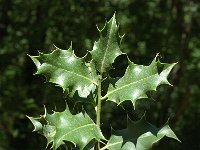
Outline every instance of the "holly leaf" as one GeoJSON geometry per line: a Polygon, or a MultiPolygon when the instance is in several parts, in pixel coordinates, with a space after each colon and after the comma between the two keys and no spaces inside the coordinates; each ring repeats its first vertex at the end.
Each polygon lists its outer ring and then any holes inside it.
{"type": "Polygon", "coordinates": [[[112,66],[112,64],[117,56],[121,55],[123,53],[120,51],[119,42],[122,37],[119,37],[118,34],[118,27],[116,23],[115,15],[113,15],[113,17],[107,22],[102,30],[99,30],[100,34],[100,39],[96,42],[94,43],[93,50],[90,52],[95,63],[97,70],[101,73],[108,71],[112,66]],[[107,34],[104,38],[103,34],[105,31],[107,34]]]}
{"type": "Polygon", "coordinates": [[[114,131],[108,142],[106,146],[101,149],[102,150],[108,149],[109,150],[149,150],[152,146],[152,145],[160,140],[165,136],[180,141],[176,136],[169,126],[168,123],[168,121],[166,124],[159,128],[157,128],[151,124],[147,122],[144,116],[138,121],[134,122],[129,119],[128,122],[127,128],[125,129],[114,131]]]}
{"type": "Polygon", "coordinates": [[[79,150],[83,150],[91,141],[95,139],[95,140],[100,141],[101,139],[105,139],[101,132],[100,128],[98,127],[86,113],[85,114],[81,113],[74,115],[72,115],[68,108],[68,107],[62,112],[55,112],[52,114],[48,114],[45,108],[45,114],[43,115],[39,118],[28,117],[31,121],[35,127],[33,131],[37,131],[38,132],[47,138],[47,146],[52,143],[52,148],[55,150],[66,141],[72,142],[76,147],[76,145],[81,149],[79,150]],[[44,122],[43,124],[41,123],[44,122]]]}
{"type": "Polygon", "coordinates": [[[126,100],[131,100],[134,106],[137,99],[146,98],[148,97],[146,93],[146,92],[156,90],[157,87],[162,84],[170,84],[167,79],[167,77],[171,70],[174,66],[176,63],[169,64],[165,63],[160,63],[159,59],[157,62],[156,57],[155,57],[151,64],[148,66],[139,65],[132,63],[129,59],[129,64],[123,77],[119,79],[116,83],[112,84],[109,85],[108,91],[107,93],[102,99],[108,98],[108,100],[112,101],[118,104],[119,104],[126,100]],[[161,72],[159,73],[160,68],[161,72]]]}
{"type": "Polygon", "coordinates": [[[30,56],[37,68],[37,70],[36,74],[42,74],[46,77],[47,81],[54,83],[58,85],[63,88],[64,91],[68,90],[71,95],[73,95],[77,90],[80,97],[86,97],[92,92],[96,89],[97,82],[97,78],[96,71],[93,65],[89,63],[85,63],[85,57],[81,58],[76,57],[74,53],[71,46],[68,50],[62,50],[56,47],[56,48],[52,53],[48,54],[39,53],[39,56],[30,56]]]}

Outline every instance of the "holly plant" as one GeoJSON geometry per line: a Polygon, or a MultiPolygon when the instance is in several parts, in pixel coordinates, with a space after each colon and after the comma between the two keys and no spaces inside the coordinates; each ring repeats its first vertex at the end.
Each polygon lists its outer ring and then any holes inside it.
{"type": "Polygon", "coordinates": [[[101,103],[104,102],[111,101],[119,105],[125,101],[131,101],[135,110],[136,102],[142,99],[148,99],[147,92],[152,91],[156,91],[157,87],[162,84],[170,84],[167,79],[170,72],[176,63],[169,64],[167,63],[161,63],[156,56],[148,66],[138,65],[129,60],[127,55],[128,66],[123,77],[115,79],[110,77],[109,73],[116,58],[121,55],[125,55],[120,48],[121,41],[123,36],[119,36],[118,31],[119,27],[116,22],[115,15],[105,24],[102,30],[99,29],[100,36],[99,40],[95,42],[92,50],[87,53],[84,57],[80,58],[75,55],[71,45],[68,50],[63,50],[56,47],[51,53],[45,54],[40,52],[38,56],[30,56],[37,68],[36,74],[41,74],[45,76],[47,81],[55,84],[59,86],[63,89],[64,93],[68,93],[67,96],[72,97],[77,93],[80,98],[85,98],[83,102],[91,102],[91,94],[96,112],[96,121],[94,122],[86,112],[80,111],[80,113],[73,115],[67,106],[63,112],[54,112],[50,115],[45,108],[45,113],[38,118],[28,117],[34,126],[34,130],[46,137],[47,141],[47,146],[54,150],[58,149],[62,144],[67,148],[66,142],[74,144],[75,149],[86,150],[147,150],[151,148],[153,144],[161,140],[164,136],[179,140],[169,126],[168,123],[159,128],[147,122],[144,115],[139,121],[133,121],[128,117],[127,128],[119,130],[113,130],[109,139],[105,138],[101,130],[101,103]],[[103,89],[104,80],[110,82],[106,91],[105,94],[102,93],[103,89]],[[92,57],[89,61],[88,59],[88,54],[92,57]]]}

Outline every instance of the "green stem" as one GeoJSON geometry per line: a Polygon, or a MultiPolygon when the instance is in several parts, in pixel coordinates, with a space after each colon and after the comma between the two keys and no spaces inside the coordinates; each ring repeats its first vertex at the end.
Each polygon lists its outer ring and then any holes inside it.
{"type": "MultiPolygon", "coordinates": [[[[96,117],[97,115],[96,119],[96,123],[99,128],[100,128],[100,124],[101,114],[101,85],[102,75],[99,76],[98,84],[98,88],[97,103],[98,103],[97,106],[96,117]]],[[[98,149],[100,149],[100,144],[98,141],[98,149]]]]}
{"type": "Polygon", "coordinates": [[[97,126],[101,127],[100,126],[100,121],[101,107],[101,77],[100,75],[98,82],[98,91],[97,104],[98,102],[97,106],[97,110],[96,114],[97,114],[96,122],[97,126]]]}

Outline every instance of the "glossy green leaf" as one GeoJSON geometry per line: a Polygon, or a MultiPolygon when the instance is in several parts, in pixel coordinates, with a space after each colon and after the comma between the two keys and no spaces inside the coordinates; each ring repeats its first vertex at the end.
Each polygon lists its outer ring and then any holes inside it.
{"type": "Polygon", "coordinates": [[[96,76],[96,71],[94,67],[95,66],[90,63],[86,64],[84,61],[85,57],[81,58],[78,58],[74,53],[72,49],[72,47],[71,47],[67,50],[62,50],[58,48],[55,49],[52,53],[48,54],[46,54],[40,53],[39,56],[30,56],[31,58],[34,62],[37,67],[37,71],[36,74],[44,74],[47,79],[47,81],[58,84],[59,86],[63,88],[64,92],[67,88],[72,95],[76,92],[77,90],[80,97],[87,97],[90,93],[90,92],[95,90],[97,82],[96,80],[97,74],[96,76]]]}
{"type": "Polygon", "coordinates": [[[91,52],[92,57],[98,71],[101,73],[108,71],[112,66],[112,64],[117,56],[118,56],[123,53],[120,50],[119,44],[120,38],[118,35],[118,27],[116,23],[115,15],[109,20],[111,21],[107,22],[102,30],[98,30],[100,31],[100,39],[96,42],[94,44],[93,49],[91,52]],[[106,32],[107,35],[104,37],[103,33],[106,32]]]}
{"type": "Polygon", "coordinates": [[[111,84],[110,83],[107,94],[102,98],[108,98],[108,100],[115,102],[119,104],[126,100],[131,100],[134,106],[137,99],[146,98],[147,98],[146,92],[149,91],[156,90],[157,87],[162,84],[170,84],[167,79],[167,77],[171,70],[174,66],[176,63],[171,64],[161,63],[155,58],[149,66],[138,65],[133,63],[130,61],[125,73],[123,77],[118,80],[115,84],[111,84]],[[159,73],[157,68],[162,69],[160,73],[159,73]]]}
{"type": "Polygon", "coordinates": [[[35,127],[34,131],[37,131],[46,137],[48,145],[52,143],[52,148],[55,150],[66,141],[72,142],[73,144],[78,146],[81,150],[90,142],[94,139],[98,141],[102,140],[100,139],[105,139],[101,132],[99,128],[92,120],[87,114],[80,113],[73,116],[67,107],[64,112],[55,112],[52,114],[48,114],[45,110],[45,114],[39,118],[28,117],[31,121],[35,127]],[[43,123],[45,119],[45,123],[42,126],[42,122],[43,120],[43,123]],[[38,124],[39,126],[41,128],[38,128],[38,124]]]}
{"type": "MultiPolygon", "coordinates": [[[[98,148],[96,142],[105,139],[100,130],[100,124],[101,100],[107,99],[116,103],[119,104],[129,99],[134,105],[138,99],[147,98],[147,92],[156,90],[159,85],[164,84],[170,84],[167,79],[170,72],[176,63],[169,64],[165,63],[161,63],[156,56],[149,66],[138,65],[128,60],[129,64],[123,77],[114,79],[109,76],[109,71],[112,67],[112,64],[118,56],[122,54],[120,47],[121,38],[118,34],[118,26],[114,15],[105,25],[104,28],[100,32],[100,39],[94,43],[93,50],[90,52],[92,57],[91,61],[87,64],[86,56],[82,58],[76,57],[71,47],[67,50],[62,50],[56,47],[51,54],[46,54],[40,53],[39,56],[30,56],[37,67],[37,71],[36,74],[42,74],[46,77],[48,81],[56,84],[63,88],[63,91],[70,94],[70,97],[74,100],[74,104],[81,102],[87,102],[92,104],[96,111],[96,117],[97,123],[95,124],[87,114],[80,113],[76,115],[72,115],[68,108],[62,112],[54,112],[52,115],[47,113],[39,118],[28,117],[34,125],[34,131],[38,132],[47,138],[47,146],[51,143],[54,150],[64,143],[64,141],[68,141],[72,143],[82,150],[91,149],[98,148]]],[[[147,122],[143,117],[140,121],[134,122],[130,120],[129,121],[126,129],[114,131],[107,144],[101,150],[109,149],[110,150],[147,150],[151,148],[153,144],[160,140],[165,136],[178,140],[176,136],[170,128],[167,123],[162,128],[157,128],[147,122]]]]}
{"type": "Polygon", "coordinates": [[[157,128],[145,120],[145,117],[144,117],[140,120],[136,122],[129,120],[128,123],[127,128],[125,129],[114,131],[113,130],[113,134],[109,140],[106,146],[101,149],[102,150],[108,149],[109,150],[149,150],[152,146],[155,143],[162,139],[164,136],[175,139],[179,141],[179,140],[169,126],[167,122],[163,127],[157,128]]]}

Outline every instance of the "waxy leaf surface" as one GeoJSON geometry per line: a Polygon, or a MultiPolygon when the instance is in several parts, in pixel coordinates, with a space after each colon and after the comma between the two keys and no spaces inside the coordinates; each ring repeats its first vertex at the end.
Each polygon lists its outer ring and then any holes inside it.
{"type": "MultiPolygon", "coordinates": [[[[102,100],[106,99],[119,104],[126,100],[130,100],[134,106],[138,99],[147,98],[147,92],[151,91],[155,91],[158,86],[162,84],[170,84],[167,79],[167,78],[175,63],[172,64],[162,63],[155,58],[149,66],[138,65],[133,63],[129,60],[129,64],[123,77],[121,78],[112,79],[109,75],[109,71],[112,67],[112,64],[118,56],[122,54],[120,47],[121,38],[118,34],[118,26],[114,15],[105,25],[103,29],[99,30],[100,34],[100,39],[94,43],[93,49],[90,52],[92,56],[90,63],[86,63],[86,56],[82,58],[76,57],[71,47],[67,50],[62,50],[56,47],[51,54],[47,54],[39,53],[39,56],[30,56],[37,67],[37,71],[36,74],[41,74],[45,76],[48,82],[54,83],[60,86],[65,92],[70,94],[70,96],[75,102],[75,104],[79,102],[87,102],[92,103],[94,107],[102,100]],[[97,98],[97,92],[100,93],[97,98]],[[94,100],[98,98],[98,102],[94,100]]],[[[62,112],[55,112],[52,114],[48,114],[45,110],[45,114],[38,118],[28,117],[34,125],[34,131],[38,132],[47,138],[47,147],[51,144],[53,149],[56,150],[60,145],[65,144],[64,141],[68,141],[72,143],[81,150],[89,149],[93,149],[96,142],[101,140],[105,140],[98,125],[96,125],[88,115],[81,113],[74,115],[73,116],[67,107],[66,110],[62,112]]],[[[153,144],[160,140],[165,136],[178,140],[176,136],[168,125],[167,122],[162,128],[157,128],[147,122],[144,117],[142,119],[136,122],[129,120],[127,128],[122,130],[114,131],[107,144],[107,145],[99,150],[147,150],[151,148],[153,144]]]]}
{"type": "Polygon", "coordinates": [[[43,74],[47,79],[47,81],[58,84],[59,86],[63,88],[64,92],[67,89],[73,95],[77,90],[80,97],[87,97],[91,92],[95,90],[97,82],[96,77],[96,70],[94,69],[94,65],[90,64],[91,63],[86,64],[84,61],[85,57],[81,58],[76,57],[72,49],[72,47],[71,47],[67,50],[62,50],[58,48],[55,49],[52,53],[48,54],[46,54],[40,53],[39,56],[30,56],[34,62],[37,67],[37,71],[36,74],[43,74]]]}
{"type": "Polygon", "coordinates": [[[108,71],[112,66],[112,64],[117,56],[118,56],[123,53],[120,50],[119,44],[120,38],[118,34],[118,27],[116,23],[115,14],[110,20],[108,23],[107,21],[104,27],[100,32],[100,39],[96,42],[94,44],[93,49],[91,52],[92,57],[98,71],[101,73],[108,71]],[[106,32],[107,35],[104,38],[103,32],[106,32]]]}
{"type": "Polygon", "coordinates": [[[167,122],[164,126],[160,127],[162,128],[157,128],[146,121],[144,117],[140,120],[136,122],[129,120],[128,123],[127,128],[125,129],[114,131],[106,146],[100,150],[108,149],[109,150],[149,150],[152,146],[152,145],[160,140],[165,136],[175,139],[179,141],[179,140],[169,126],[167,122]]]}
{"type": "Polygon", "coordinates": [[[131,100],[134,106],[137,99],[146,98],[147,98],[146,92],[149,91],[156,90],[157,87],[162,84],[170,84],[167,79],[167,77],[171,70],[175,64],[176,63],[170,64],[161,63],[158,61],[156,61],[156,57],[149,66],[138,65],[133,63],[129,61],[129,64],[123,77],[118,80],[115,84],[110,84],[108,90],[107,94],[103,97],[107,97],[109,101],[117,102],[115,103],[119,104],[126,100],[131,100]],[[162,69],[160,73],[158,72],[158,68],[162,69]]]}
{"type": "Polygon", "coordinates": [[[100,139],[105,139],[101,132],[99,128],[92,120],[87,114],[80,113],[75,115],[72,115],[68,108],[64,111],[62,112],[55,112],[52,114],[44,113],[46,114],[40,117],[41,118],[36,118],[28,117],[31,121],[35,127],[34,131],[37,131],[43,135],[47,138],[47,144],[48,146],[51,142],[52,144],[52,148],[55,150],[66,141],[72,142],[72,143],[80,148],[80,150],[83,150],[85,146],[94,139],[98,141],[102,140],[100,139]],[[44,120],[47,123],[42,125],[41,121],[44,120]]]}

